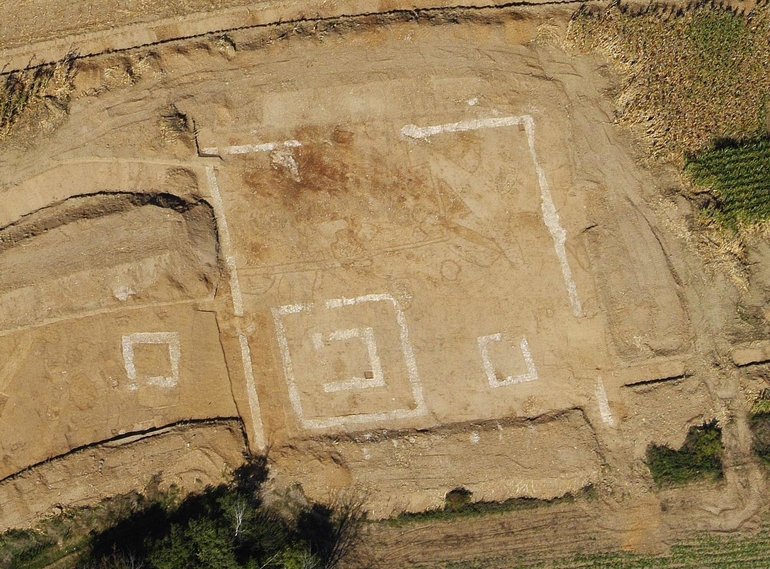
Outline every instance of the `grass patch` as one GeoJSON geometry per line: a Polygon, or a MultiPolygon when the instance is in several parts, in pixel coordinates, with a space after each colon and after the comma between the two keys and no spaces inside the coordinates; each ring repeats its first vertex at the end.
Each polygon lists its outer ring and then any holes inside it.
{"type": "Polygon", "coordinates": [[[47,562],[50,556],[51,550],[57,548],[57,541],[47,534],[29,530],[12,530],[0,535],[0,567],[11,569],[26,567],[43,567],[37,560],[47,562]]]}
{"type": "Polygon", "coordinates": [[[770,388],[764,388],[752,405],[750,411],[750,416],[765,413],[770,413],[770,388]]]}
{"type": "Polygon", "coordinates": [[[709,189],[714,199],[704,211],[707,215],[728,226],[734,228],[743,223],[750,224],[770,219],[770,138],[762,138],[756,140],[740,143],[729,142],[720,144],[687,160],[685,171],[697,185],[709,189]]]}
{"type": "MultiPolygon", "coordinates": [[[[625,551],[603,552],[559,556],[550,554],[546,551],[522,557],[471,560],[459,562],[450,562],[443,564],[444,569],[568,569],[576,568],[617,569],[766,569],[770,558],[770,522],[766,515],[762,522],[762,529],[754,535],[737,535],[717,536],[704,533],[675,543],[668,552],[661,554],[641,554],[625,551]]],[[[429,566],[435,568],[435,564],[429,566]]]]}
{"type": "Polygon", "coordinates": [[[650,445],[646,454],[647,462],[655,482],[660,487],[685,484],[700,479],[719,480],[723,475],[723,468],[722,464],[723,448],[721,437],[721,430],[715,419],[700,426],[691,427],[681,448],[676,451],[666,446],[650,445]]]}
{"type": "Polygon", "coordinates": [[[578,51],[599,53],[609,58],[623,79],[616,97],[616,115],[619,122],[633,128],[647,142],[652,157],[667,160],[683,168],[697,195],[697,206],[703,213],[699,227],[703,232],[697,245],[709,262],[718,261],[738,285],[747,286],[747,276],[744,265],[747,231],[770,220],[770,73],[770,4],[759,5],[744,15],[708,3],[691,10],[683,7],[675,16],[672,9],[650,7],[641,13],[619,3],[612,3],[605,10],[584,4],[574,15],[569,26],[566,42],[578,51]]]}
{"type": "Polygon", "coordinates": [[[138,494],[130,494],[109,499],[95,507],[70,510],[41,520],[34,529],[14,529],[0,534],[0,569],[43,569],[75,553],[85,551],[90,541],[90,532],[96,532],[113,524],[127,509],[128,504],[142,497],[138,494]]]}

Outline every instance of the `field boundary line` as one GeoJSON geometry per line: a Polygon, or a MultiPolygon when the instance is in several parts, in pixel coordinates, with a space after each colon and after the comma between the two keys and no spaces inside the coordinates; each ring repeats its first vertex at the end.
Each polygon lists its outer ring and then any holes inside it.
{"type": "Polygon", "coordinates": [[[523,125],[527,136],[529,152],[533,162],[537,176],[541,194],[541,206],[544,222],[552,238],[556,254],[559,261],[564,281],[575,318],[583,316],[582,306],[566,253],[566,231],[561,224],[560,218],[555,206],[545,173],[538,160],[535,145],[535,127],[534,118],[530,115],[515,116],[474,119],[451,123],[421,127],[411,124],[405,125],[401,130],[401,137],[419,140],[424,140],[439,134],[463,132],[523,125]]]}
{"type": "Polygon", "coordinates": [[[260,405],[256,389],[251,352],[247,337],[241,329],[240,320],[244,314],[240,283],[238,276],[236,263],[232,251],[232,244],[224,207],[214,166],[208,165],[206,171],[209,189],[220,235],[220,243],[230,279],[231,296],[234,314],[237,318],[236,323],[247,395],[252,424],[253,446],[264,451],[266,443],[260,405]]]}
{"type": "Polygon", "coordinates": [[[271,152],[283,148],[295,148],[303,146],[298,140],[287,140],[280,142],[271,142],[259,144],[253,144],[229,146],[217,147],[208,147],[199,149],[201,157],[214,157],[224,155],[234,155],[263,152],[271,152]]]}
{"type": "Polygon", "coordinates": [[[198,419],[185,419],[166,424],[128,432],[116,435],[112,437],[80,445],[57,455],[52,456],[29,465],[16,472],[0,478],[0,486],[22,477],[40,467],[66,459],[71,456],[101,447],[108,448],[114,448],[139,443],[147,439],[181,430],[187,427],[211,426],[224,425],[231,423],[240,426],[239,430],[244,437],[242,418],[237,416],[232,417],[223,416],[198,419]]]}
{"type": "Polygon", "coordinates": [[[43,327],[53,324],[65,322],[72,322],[98,316],[124,311],[135,311],[149,308],[160,307],[167,307],[187,304],[204,303],[211,303],[214,299],[214,292],[207,296],[199,298],[188,298],[159,302],[125,305],[117,305],[102,309],[87,311],[71,316],[66,316],[55,318],[51,318],[34,324],[26,325],[14,328],[0,329],[0,338],[18,333],[43,327]]]}
{"type": "Polygon", "coordinates": [[[239,317],[243,317],[243,306],[240,283],[238,277],[235,259],[232,253],[232,244],[223,204],[214,166],[206,166],[206,171],[209,189],[215,214],[217,219],[221,235],[220,239],[222,250],[226,265],[228,269],[234,314],[239,317]]]}

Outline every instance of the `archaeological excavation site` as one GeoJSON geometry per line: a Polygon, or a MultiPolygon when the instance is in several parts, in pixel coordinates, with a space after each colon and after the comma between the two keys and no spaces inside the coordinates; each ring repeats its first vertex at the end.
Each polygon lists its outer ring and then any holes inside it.
{"type": "Polygon", "coordinates": [[[569,568],[770,568],[770,5],[763,1],[685,2],[534,0],[510,3],[421,0],[40,0],[3,3],[0,51],[0,568],[101,569],[569,568]]]}

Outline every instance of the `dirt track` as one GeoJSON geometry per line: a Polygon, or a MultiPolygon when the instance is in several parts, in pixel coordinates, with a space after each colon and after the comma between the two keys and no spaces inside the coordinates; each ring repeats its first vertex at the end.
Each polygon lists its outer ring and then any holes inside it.
{"type": "MultiPolygon", "coordinates": [[[[693,210],[676,192],[675,173],[641,167],[637,143],[613,121],[613,76],[598,58],[570,54],[554,41],[570,15],[565,8],[507,10],[456,22],[381,22],[373,17],[335,27],[255,29],[79,61],[68,113],[40,129],[38,114],[22,121],[0,147],[0,491],[14,485],[16,473],[55,456],[66,465],[73,449],[186,421],[242,417],[252,450],[269,446],[278,488],[299,482],[310,497],[323,500],[332,491],[352,486],[368,493],[375,517],[440,506],[447,491],[462,485],[484,501],[523,496],[550,499],[593,483],[602,503],[579,507],[603,532],[598,547],[654,548],[693,529],[736,530],[762,510],[765,482],[751,456],[744,418],[746,403],[764,381],[735,364],[764,362],[762,330],[736,317],[736,293],[725,276],[710,272],[686,241],[693,210]],[[650,442],[679,446],[689,427],[715,417],[724,424],[729,463],[725,486],[663,495],[652,493],[643,454],[650,442]],[[621,521],[627,510],[636,511],[634,524],[621,521]],[[661,500],[680,502],[662,513],[661,500]]],[[[454,532],[480,533],[461,555],[504,553],[488,547],[489,539],[513,529],[501,518],[466,527],[434,524],[405,545],[394,563],[434,560],[454,532]]],[[[526,515],[578,532],[558,547],[570,551],[586,530],[579,511],[563,506],[526,515]]],[[[0,527],[29,521],[47,505],[24,511],[15,503],[0,505],[0,527]]],[[[142,475],[127,481],[97,483],[85,502],[116,491],[142,475]]],[[[213,463],[230,465],[238,444],[232,436],[213,463]]],[[[382,530],[383,549],[405,538],[398,530],[382,530]]],[[[196,453],[213,449],[204,439],[196,453]]]]}

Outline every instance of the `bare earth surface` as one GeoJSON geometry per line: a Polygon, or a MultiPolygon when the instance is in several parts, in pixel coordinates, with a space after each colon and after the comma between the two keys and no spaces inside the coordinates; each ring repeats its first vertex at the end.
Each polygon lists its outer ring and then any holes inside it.
{"type": "Polygon", "coordinates": [[[65,37],[129,25],[151,22],[161,19],[180,17],[201,12],[210,12],[250,4],[249,0],[135,0],[121,1],[87,0],[72,3],[60,0],[28,0],[16,1],[4,0],[0,5],[7,16],[0,26],[0,46],[7,48],[23,46],[44,40],[65,37]]]}
{"type": "MultiPolygon", "coordinates": [[[[761,363],[770,359],[760,329],[737,317],[730,280],[706,267],[688,242],[689,204],[676,196],[676,173],[640,166],[641,148],[615,122],[610,94],[617,82],[599,58],[570,54],[555,40],[571,13],[565,9],[484,12],[456,23],[364,20],[304,35],[283,28],[242,31],[77,61],[73,96],[66,116],[25,117],[0,146],[0,529],[25,525],[60,503],[83,504],[142,485],[162,470],[164,483],[194,489],[236,464],[241,450],[269,450],[276,491],[299,483],[307,496],[320,501],[345,488],[365,493],[374,519],[440,507],[448,490],[464,486],[476,500],[500,501],[516,497],[551,499],[594,485],[598,499],[457,522],[372,527],[371,542],[393,566],[578,548],[656,550],[673,538],[699,529],[735,530],[752,525],[764,506],[765,480],[751,454],[745,406],[763,385],[761,363]],[[727,449],[726,478],[721,485],[654,493],[643,455],[650,443],[681,446],[689,427],[717,417],[723,426],[727,449]]],[[[56,34],[98,24],[84,2],[56,34]]],[[[37,4],[19,20],[20,30],[34,29],[37,4]]],[[[4,23],[5,45],[26,41],[4,23]]],[[[148,19],[166,16],[171,4],[146,12],[148,19]]]]}

